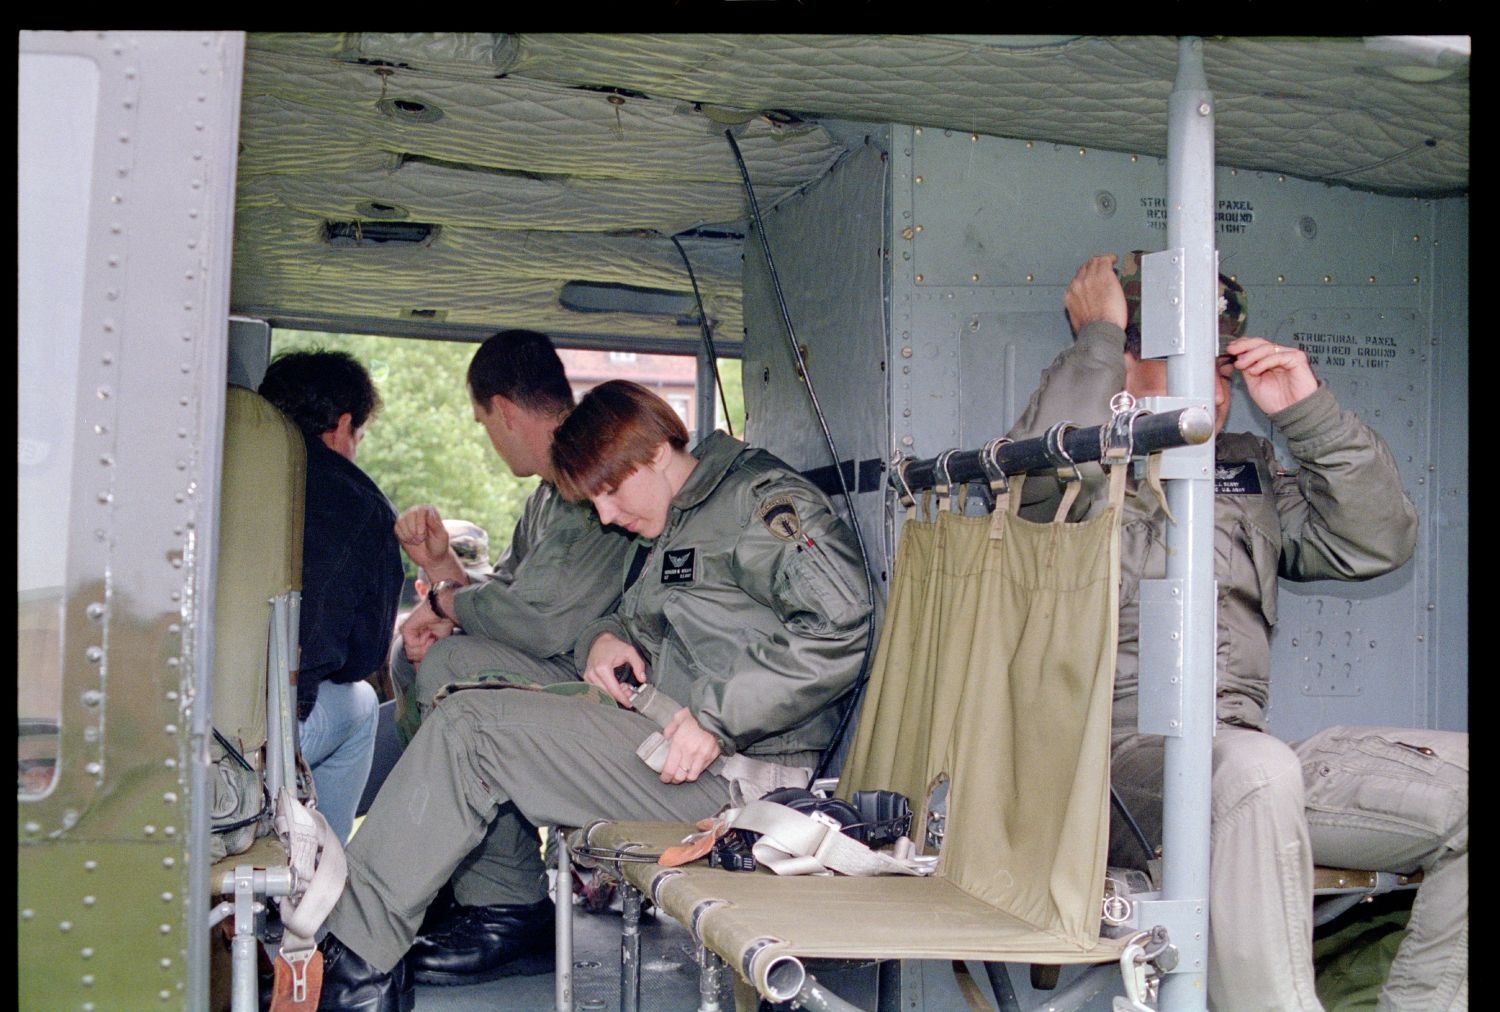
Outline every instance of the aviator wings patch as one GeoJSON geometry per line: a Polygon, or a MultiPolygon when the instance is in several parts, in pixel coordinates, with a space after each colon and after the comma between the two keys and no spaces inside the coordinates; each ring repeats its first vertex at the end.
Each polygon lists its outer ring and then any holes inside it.
{"type": "Polygon", "coordinates": [[[694,580],[696,548],[693,547],[678,551],[670,550],[664,552],[661,573],[661,584],[690,583],[694,580]]]}
{"type": "Polygon", "coordinates": [[[1259,495],[1262,490],[1258,470],[1253,461],[1240,461],[1236,462],[1217,462],[1215,466],[1215,494],[1247,495],[1259,495]]]}

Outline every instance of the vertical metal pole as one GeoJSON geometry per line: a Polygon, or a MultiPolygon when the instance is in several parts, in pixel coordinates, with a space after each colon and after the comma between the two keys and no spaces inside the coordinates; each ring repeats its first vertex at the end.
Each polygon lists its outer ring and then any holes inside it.
{"type": "Polygon", "coordinates": [[[231,1002],[232,1012],[258,1012],[260,1007],[258,997],[258,941],[256,935],[255,913],[256,901],[253,867],[239,864],[234,873],[234,933],[232,941],[231,1002]]]}
{"type": "MultiPolygon", "coordinates": [[[[1209,867],[1211,759],[1215,712],[1215,594],[1213,576],[1214,497],[1211,444],[1206,466],[1191,476],[1169,483],[1168,504],[1180,523],[1168,527],[1168,578],[1182,580],[1184,603],[1183,658],[1184,684],[1182,736],[1165,738],[1163,899],[1195,902],[1194,930],[1207,938],[1209,867]]],[[[1201,38],[1185,37],[1179,41],[1179,68],[1169,103],[1168,172],[1168,247],[1184,251],[1185,354],[1168,357],[1168,396],[1192,398],[1213,405],[1217,325],[1217,259],[1214,228],[1214,106],[1203,69],[1201,38]]],[[[1202,1009],[1206,1006],[1206,967],[1186,967],[1164,977],[1160,1004],[1163,1010],[1202,1009]]]]}
{"type": "Polygon", "coordinates": [[[622,880],[621,888],[622,906],[622,927],[620,969],[620,990],[621,1012],[637,1012],[639,1005],[640,983],[640,958],[641,948],[640,925],[643,902],[643,894],[627,881],[622,880]]]}
{"type": "Polygon", "coordinates": [[[705,945],[700,945],[698,949],[698,961],[700,966],[699,981],[699,989],[700,1001],[697,1012],[720,1012],[721,1006],[719,995],[722,984],[725,965],[722,959],[705,945]]]}
{"type": "Polygon", "coordinates": [[[285,736],[286,748],[284,760],[288,770],[288,776],[295,795],[297,773],[296,760],[300,752],[300,722],[297,718],[298,706],[291,679],[291,672],[300,670],[300,590],[291,590],[286,595],[285,617],[286,625],[284,667],[278,669],[282,676],[288,705],[284,715],[290,726],[290,733],[285,736]]]}
{"type": "Polygon", "coordinates": [[[572,976],[573,962],[573,931],[572,870],[566,834],[561,827],[551,827],[550,832],[555,834],[556,872],[553,897],[555,910],[555,1012],[573,1012],[572,976]]]}
{"type": "Polygon", "coordinates": [[[289,690],[289,672],[286,666],[286,643],[289,617],[287,613],[288,603],[284,595],[273,598],[268,657],[267,712],[267,740],[265,778],[267,788],[274,803],[282,786],[290,782],[295,794],[295,769],[289,769],[285,763],[282,742],[287,709],[284,704],[289,690]]]}
{"type": "Polygon", "coordinates": [[[708,353],[707,348],[700,345],[696,357],[696,370],[694,443],[699,442],[715,430],[717,403],[714,364],[708,353]]]}

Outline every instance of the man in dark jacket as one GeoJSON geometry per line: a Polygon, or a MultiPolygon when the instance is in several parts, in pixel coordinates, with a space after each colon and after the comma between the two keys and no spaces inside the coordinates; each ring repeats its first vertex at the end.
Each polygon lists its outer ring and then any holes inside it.
{"type": "Polygon", "coordinates": [[[341,840],[347,841],[373,758],[379,703],[367,678],[384,660],[404,578],[393,527],[396,513],[383,493],[354,462],[358,445],[382,402],[365,368],[347,353],[322,350],[288,353],[272,361],[259,392],[291,418],[304,435],[307,454],[300,624],[300,660],[297,689],[300,747],[313,773],[319,808],[341,840]]]}

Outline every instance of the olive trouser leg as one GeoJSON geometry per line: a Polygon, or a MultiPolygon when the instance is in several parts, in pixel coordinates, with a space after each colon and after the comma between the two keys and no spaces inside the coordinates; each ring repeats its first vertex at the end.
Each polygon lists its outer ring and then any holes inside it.
{"type": "MultiPolygon", "coordinates": [[[[449,684],[476,680],[483,673],[506,672],[512,680],[546,685],[579,680],[579,676],[569,657],[537,659],[505,643],[477,636],[453,635],[437,642],[415,668],[406,658],[399,638],[393,653],[391,671],[402,694],[397,730],[409,741],[419,725],[432,711],[434,694],[449,684]]],[[[514,893],[513,883],[520,881],[545,882],[539,836],[534,826],[507,806],[493,823],[487,836],[460,865],[453,879],[455,901],[466,906],[482,906],[505,902],[495,897],[514,893]]],[[[538,884],[534,900],[543,894],[538,884]]]]}
{"type": "Polygon", "coordinates": [[[451,635],[437,642],[430,648],[419,666],[414,666],[406,657],[400,636],[395,639],[390,661],[392,680],[397,696],[397,728],[403,742],[408,742],[434,706],[433,696],[448,683],[475,681],[483,673],[505,672],[519,680],[545,685],[578,680],[580,676],[569,655],[540,659],[499,641],[477,636],[451,635]]]}
{"type": "Polygon", "coordinates": [[[1468,1007],[1468,734],[1438,730],[1340,726],[1327,729],[1294,746],[1302,765],[1313,854],[1318,864],[1401,872],[1424,871],[1406,930],[1378,1002],[1378,1009],[1443,1010],[1468,1007]]]}
{"type": "MultiPolygon", "coordinates": [[[[1226,1012],[1319,1010],[1312,961],[1312,857],[1304,808],[1304,795],[1299,764],[1290,747],[1269,734],[1220,724],[1213,740],[1212,777],[1208,992],[1208,1007],[1226,1012]]],[[[1132,734],[1116,744],[1112,769],[1116,789],[1151,841],[1161,841],[1162,738],[1132,734]]]]}
{"type": "MultiPolygon", "coordinates": [[[[410,946],[427,906],[500,815],[513,813],[534,824],[578,826],[597,818],[650,821],[691,821],[711,815],[730,801],[729,783],[709,773],[690,784],[666,785],[633,752],[657,726],[634,712],[586,701],[521,689],[474,689],[455,693],[435,708],[394,768],[348,849],[348,882],[327,923],[330,931],[382,972],[395,965],[410,946]]],[[[514,877],[492,903],[526,903],[541,898],[544,880],[541,874],[531,878],[514,877]]],[[[529,856],[537,857],[533,837],[529,856]]],[[[525,866],[519,855],[512,865],[525,866]]]]}
{"type": "MultiPolygon", "coordinates": [[[[1381,999],[1381,1008],[1462,1008],[1467,1006],[1467,735],[1450,732],[1376,728],[1330,728],[1293,747],[1261,732],[1220,725],[1214,739],[1210,904],[1209,1005],[1216,1009],[1318,1009],[1311,955],[1313,864],[1395,871],[1425,870],[1408,929],[1381,999]]],[[[1116,788],[1151,840],[1161,839],[1161,738],[1132,735],[1117,739],[1113,767],[1116,788]]]]}

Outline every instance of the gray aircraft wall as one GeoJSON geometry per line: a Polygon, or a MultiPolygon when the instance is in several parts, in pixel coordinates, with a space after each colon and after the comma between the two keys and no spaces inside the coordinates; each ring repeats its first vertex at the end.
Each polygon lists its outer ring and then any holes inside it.
{"type": "MultiPolygon", "coordinates": [[[[763,211],[772,264],[786,302],[784,315],[756,229],[745,242],[745,340],[743,363],[747,441],[776,453],[800,471],[832,470],[832,459],[788,341],[788,317],[842,464],[859,461],[860,468],[846,467],[846,480],[856,508],[872,571],[877,605],[883,605],[892,543],[886,523],[884,475],[878,467],[890,450],[885,387],[887,329],[885,308],[888,155],[877,143],[860,143],[816,185],[763,211]]],[[[835,505],[848,519],[840,493],[832,492],[835,505]]]]}
{"type": "MultiPolygon", "coordinates": [[[[844,458],[930,457],[951,446],[972,449],[1006,430],[1025,404],[1043,368],[1071,338],[1062,307],[1062,292],[1079,264],[1092,253],[1162,250],[1166,243],[1166,167],[1163,159],[897,125],[873,136],[888,145],[889,208],[875,208],[874,161],[866,149],[768,218],[767,227],[797,331],[844,458]],[[881,284],[869,278],[869,261],[876,246],[889,265],[881,284]],[[869,232],[881,219],[889,223],[883,243],[869,232]]],[[[1216,180],[1220,269],[1247,288],[1250,333],[1303,348],[1346,410],[1357,412],[1389,442],[1422,523],[1416,556],[1397,572],[1366,583],[1283,583],[1273,649],[1272,731],[1292,740],[1334,722],[1467,728],[1468,248],[1467,201],[1389,197],[1262,172],[1220,168],[1216,180]]],[[[753,237],[747,243],[746,392],[752,438],[806,467],[827,463],[795,382],[775,346],[785,342],[753,237]]],[[[1266,420],[1237,387],[1228,425],[1275,437],[1266,420]]],[[[883,498],[882,530],[898,531],[900,518],[888,495],[862,494],[860,514],[883,498]]],[[[882,571],[891,560],[894,537],[880,546],[882,571]]]]}

